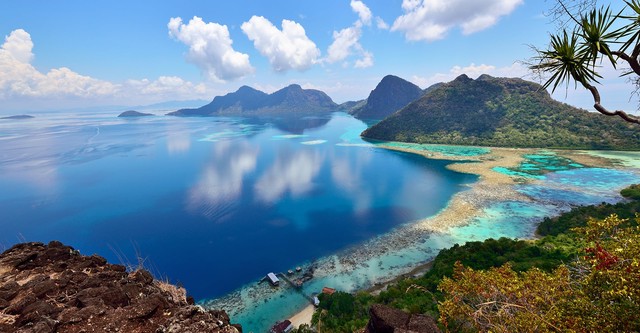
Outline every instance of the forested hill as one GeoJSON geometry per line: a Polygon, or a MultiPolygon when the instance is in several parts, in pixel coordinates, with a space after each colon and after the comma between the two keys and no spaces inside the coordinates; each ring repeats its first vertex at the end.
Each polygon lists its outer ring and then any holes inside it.
{"type": "Polygon", "coordinates": [[[195,109],[182,109],[169,113],[169,115],[180,116],[203,116],[226,115],[251,115],[292,114],[308,114],[325,113],[337,110],[337,105],[324,92],[311,89],[302,89],[300,85],[292,84],[271,94],[267,94],[263,92],[247,86],[243,86],[235,92],[227,94],[223,96],[216,96],[211,103],[195,109]]]}
{"type": "Polygon", "coordinates": [[[625,122],[616,117],[607,117],[600,114],[579,109],[552,99],[548,92],[538,84],[517,78],[495,78],[484,74],[474,81],[465,75],[461,75],[453,81],[439,86],[362,133],[362,137],[380,140],[425,143],[512,147],[538,147],[584,149],[616,149],[633,150],[640,149],[640,127],[625,122]]]}

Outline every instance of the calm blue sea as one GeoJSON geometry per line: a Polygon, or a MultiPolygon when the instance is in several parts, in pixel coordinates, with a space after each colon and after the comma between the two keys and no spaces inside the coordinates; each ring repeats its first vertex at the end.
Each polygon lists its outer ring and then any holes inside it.
{"type": "Polygon", "coordinates": [[[99,253],[111,262],[136,266],[140,262],[157,276],[184,285],[197,300],[215,298],[261,278],[269,271],[279,272],[315,260],[376,237],[404,223],[435,214],[447,204],[448,199],[477,177],[446,170],[447,162],[430,160],[414,155],[375,148],[358,138],[365,124],[343,113],[288,122],[282,119],[200,118],[182,118],[159,116],[136,119],[118,119],[114,113],[37,114],[35,119],[0,121],[0,250],[18,242],[59,240],[75,247],[85,254],[99,253]]]}

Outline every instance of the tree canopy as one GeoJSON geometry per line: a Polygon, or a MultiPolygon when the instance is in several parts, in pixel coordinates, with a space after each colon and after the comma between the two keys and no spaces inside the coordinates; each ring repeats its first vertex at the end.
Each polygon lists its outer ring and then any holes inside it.
{"type": "Polygon", "coordinates": [[[602,77],[600,64],[607,61],[616,69],[624,69],[622,76],[629,76],[636,89],[637,93],[640,88],[640,0],[625,0],[623,8],[619,11],[612,10],[610,6],[597,7],[597,0],[557,0],[557,4],[552,10],[553,17],[561,24],[558,32],[551,34],[549,46],[545,49],[535,49],[536,53],[530,66],[532,70],[547,79],[543,86],[552,88],[552,92],[559,86],[573,84],[587,89],[593,97],[595,110],[605,115],[619,117],[630,123],[640,124],[640,118],[620,110],[608,110],[602,102],[600,94],[596,86],[602,77]]]}

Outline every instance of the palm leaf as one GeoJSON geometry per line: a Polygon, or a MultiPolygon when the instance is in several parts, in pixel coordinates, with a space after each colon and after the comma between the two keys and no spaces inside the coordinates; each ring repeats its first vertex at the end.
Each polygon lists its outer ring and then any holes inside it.
{"type": "Polygon", "coordinates": [[[572,80],[576,84],[588,85],[592,82],[597,82],[601,77],[595,70],[592,59],[592,50],[586,45],[579,43],[580,35],[576,30],[570,34],[565,31],[560,35],[550,35],[551,42],[548,50],[539,51],[536,58],[537,64],[529,67],[530,69],[547,73],[551,75],[549,79],[543,84],[544,89],[552,86],[552,92],[556,90],[558,86],[564,83],[570,84],[572,80]]]}
{"type": "Polygon", "coordinates": [[[620,47],[620,52],[624,52],[632,45],[637,45],[640,41],[640,2],[637,0],[625,0],[626,6],[631,10],[631,14],[625,15],[619,14],[617,17],[631,21],[630,23],[623,27],[620,38],[627,38],[626,42],[620,47]]]}
{"type": "Polygon", "coordinates": [[[601,53],[608,59],[614,68],[616,68],[616,61],[613,56],[609,45],[617,42],[617,41],[624,32],[624,27],[611,31],[611,27],[622,12],[613,16],[609,7],[603,7],[599,10],[593,9],[587,14],[581,17],[579,36],[582,40],[581,46],[588,50],[588,56],[593,66],[601,53]]]}

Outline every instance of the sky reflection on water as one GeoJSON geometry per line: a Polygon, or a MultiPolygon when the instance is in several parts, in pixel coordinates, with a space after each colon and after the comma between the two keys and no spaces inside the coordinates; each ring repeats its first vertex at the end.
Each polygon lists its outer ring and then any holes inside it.
{"type": "Polygon", "coordinates": [[[451,196],[477,177],[446,170],[447,162],[427,160],[419,156],[373,148],[356,136],[366,125],[347,115],[338,113],[325,117],[310,117],[288,124],[282,119],[200,118],[148,117],[137,119],[118,119],[112,113],[96,114],[44,114],[28,121],[0,122],[0,221],[4,231],[0,237],[0,246],[7,247],[21,240],[46,242],[57,239],[76,247],[86,254],[99,253],[111,261],[135,264],[140,254],[152,272],[183,283],[196,298],[209,298],[222,295],[260,277],[268,271],[280,271],[327,255],[373,238],[407,222],[434,214],[444,207],[451,196]]]}

